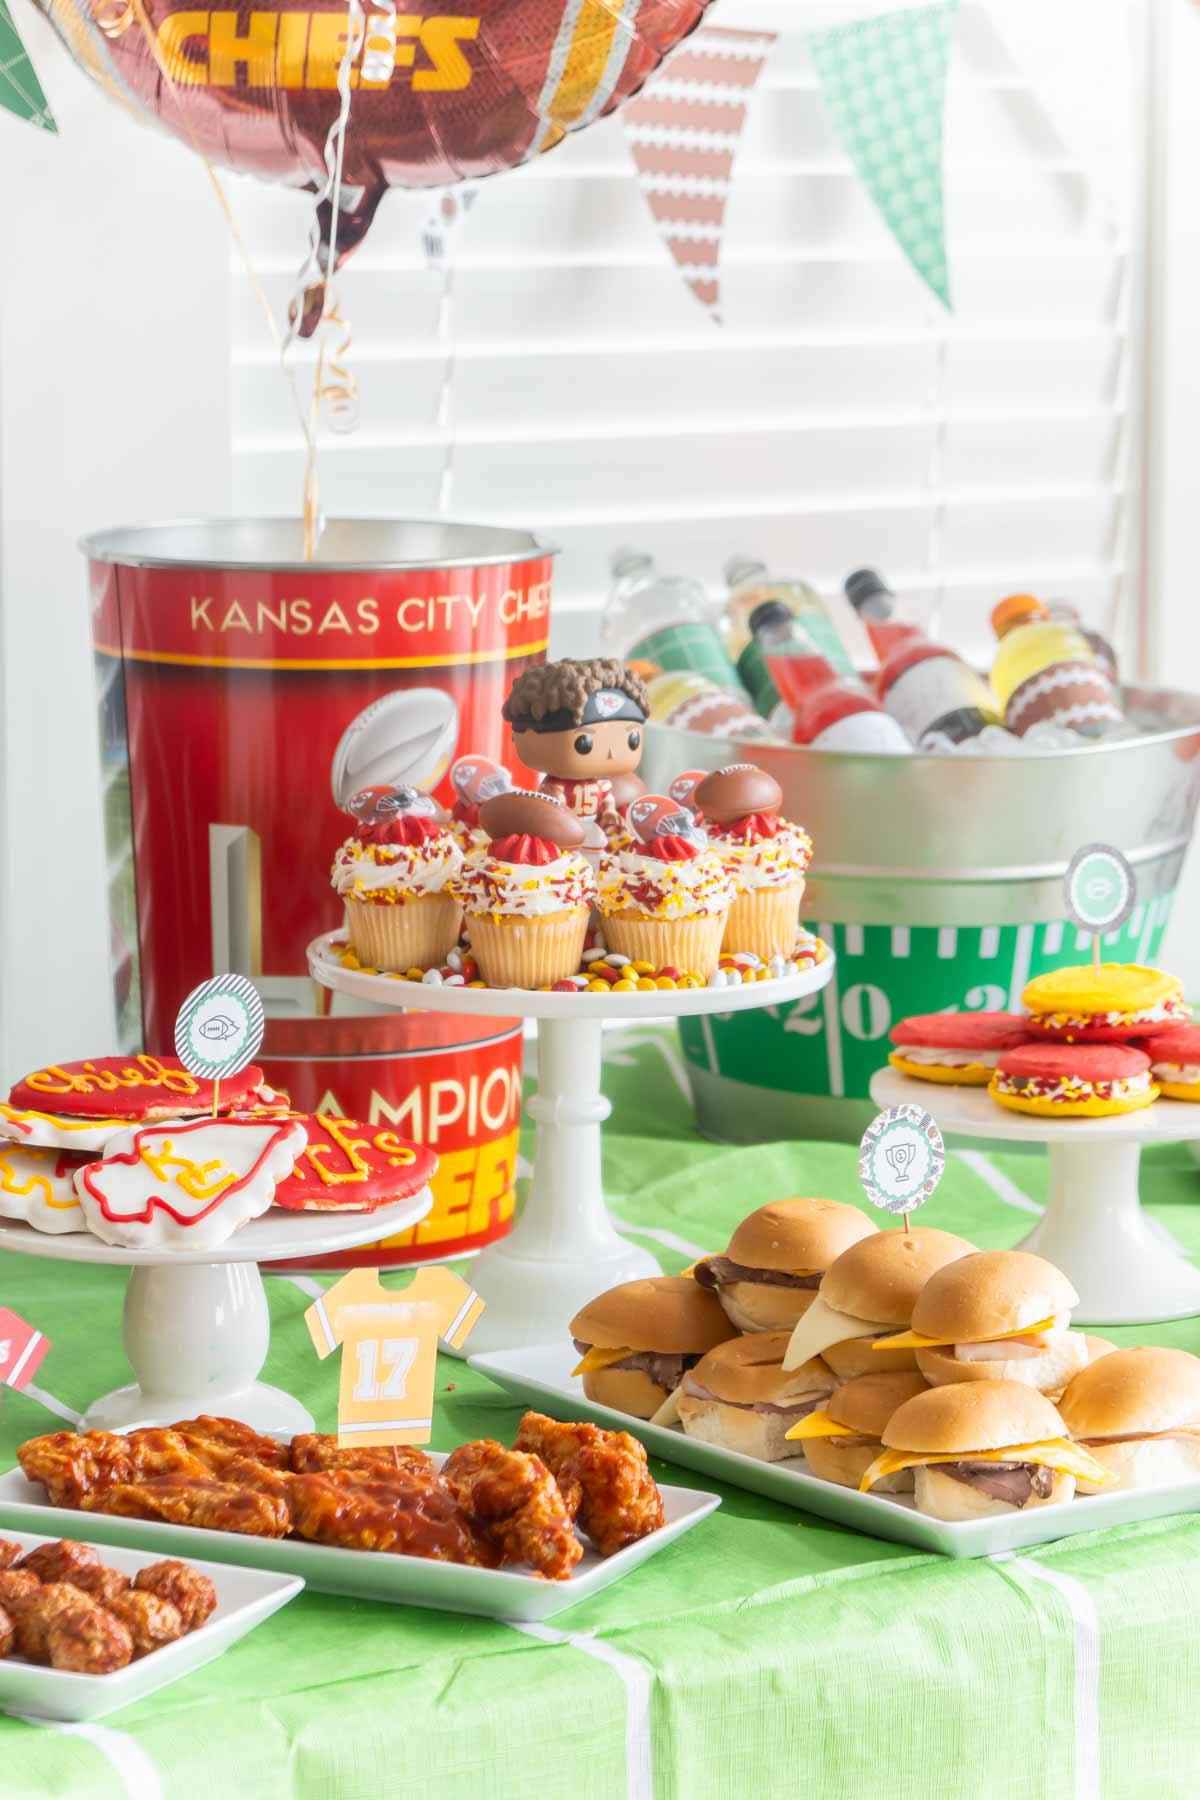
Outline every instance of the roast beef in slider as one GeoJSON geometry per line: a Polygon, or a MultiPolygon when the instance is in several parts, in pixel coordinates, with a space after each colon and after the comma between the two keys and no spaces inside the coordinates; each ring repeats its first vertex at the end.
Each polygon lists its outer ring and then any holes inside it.
{"type": "Polygon", "coordinates": [[[693,1268],[696,1281],[716,1292],[727,1315],[738,1329],[746,1332],[789,1331],[812,1303],[823,1275],[836,1258],[852,1244],[877,1232],[875,1224],[857,1207],[825,1198],[795,1198],[770,1202],[748,1215],[735,1230],[725,1253],[704,1258],[693,1268]]]}

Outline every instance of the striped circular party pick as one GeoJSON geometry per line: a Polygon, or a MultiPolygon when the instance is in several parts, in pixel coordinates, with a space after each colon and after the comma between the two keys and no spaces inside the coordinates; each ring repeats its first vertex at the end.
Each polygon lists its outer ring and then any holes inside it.
{"type": "Polygon", "coordinates": [[[264,1011],[260,995],[251,981],[242,975],[229,973],[202,982],[187,996],[177,1016],[175,1030],[175,1050],[181,1062],[192,1074],[214,1080],[235,1075],[250,1063],[260,1047],[264,1031],[264,1011]]]}

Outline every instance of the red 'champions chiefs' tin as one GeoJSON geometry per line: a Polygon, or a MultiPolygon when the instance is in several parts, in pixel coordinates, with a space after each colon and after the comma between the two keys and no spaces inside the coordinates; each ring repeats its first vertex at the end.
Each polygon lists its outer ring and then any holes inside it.
{"type": "Polygon", "coordinates": [[[305,964],[307,942],[341,922],[341,907],[328,879],[333,852],[349,828],[342,806],[357,786],[402,779],[435,789],[454,755],[474,750],[504,762],[526,781],[499,710],[513,678],[547,649],[552,551],[521,531],[431,522],[344,520],[327,523],[314,561],[304,561],[300,521],[234,519],[114,530],[87,539],[100,710],[115,990],[121,1046],[169,1049],[181,999],[212,972],[243,971],[260,987],[268,1017],[262,1064],[302,1107],[386,1122],[437,1150],[441,1160],[432,1215],[404,1240],[331,1260],[399,1264],[477,1249],[507,1232],[512,1214],[522,1035],[516,1022],[388,1013],[336,998],[333,1016],[322,1016],[305,964]]]}

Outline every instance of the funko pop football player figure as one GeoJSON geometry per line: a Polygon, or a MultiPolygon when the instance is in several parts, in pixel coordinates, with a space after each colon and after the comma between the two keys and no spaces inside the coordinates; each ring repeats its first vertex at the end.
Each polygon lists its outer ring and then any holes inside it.
{"type": "Polygon", "coordinates": [[[565,660],[529,668],[516,680],[503,707],[503,715],[512,727],[517,754],[528,767],[543,774],[542,791],[560,798],[585,824],[588,849],[606,845],[605,825],[616,823],[612,778],[634,773],[640,764],[649,700],[644,681],[617,660],[565,660]]]}

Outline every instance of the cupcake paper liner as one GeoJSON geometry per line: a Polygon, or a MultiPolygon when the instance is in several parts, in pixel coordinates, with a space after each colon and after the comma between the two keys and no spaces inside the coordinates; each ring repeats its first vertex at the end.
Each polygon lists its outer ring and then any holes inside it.
{"type": "Polygon", "coordinates": [[[651,919],[630,909],[604,915],[602,927],[607,948],[636,961],[645,961],[657,968],[674,967],[707,979],[717,968],[727,916],[724,912],[712,915],[677,919],[651,919]]]}
{"type": "Polygon", "coordinates": [[[533,917],[468,915],[467,925],[471,948],[482,978],[490,987],[542,988],[579,972],[590,915],[589,908],[583,907],[533,917]]]}
{"type": "Polygon", "coordinates": [[[403,971],[417,966],[423,969],[440,965],[459,940],[462,913],[458,902],[444,893],[411,898],[402,904],[376,904],[345,898],[347,928],[353,950],[363,965],[384,971],[403,971]]]}
{"type": "Polygon", "coordinates": [[[776,955],[792,956],[799,920],[799,912],[805,884],[802,878],[793,883],[754,889],[739,894],[729,912],[721,947],[724,953],[751,952],[766,962],[776,955]]]}

